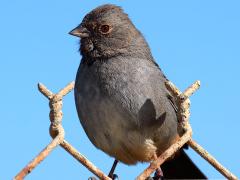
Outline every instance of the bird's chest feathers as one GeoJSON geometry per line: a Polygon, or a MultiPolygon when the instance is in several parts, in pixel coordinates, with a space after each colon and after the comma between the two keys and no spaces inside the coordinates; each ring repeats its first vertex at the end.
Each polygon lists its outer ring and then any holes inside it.
{"type": "Polygon", "coordinates": [[[149,71],[144,64],[139,63],[134,61],[130,62],[126,60],[119,59],[115,59],[104,62],[96,62],[90,66],[86,66],[80,67],[79,78],[77,85],[81,94],[82,98],[81,98],[85,105],[90,103],[94,106],[99,106],[96,108],[100,108],[99,105],[103,104],[106,106],[111,106],[111,108],[117,108],[124,109],[131,112],[131,116],[137,116],[138,111],[140,106],[144,102],[147,97],[143,97],[144,92],[142,92],[147,90],[146,84],[147,80],[146,71],[149,71]]]}
{"type": "Polygon", "coordinates": [[[111,60],[104,62],[97,62],[96,65],[94,64],[91,66],[86,67],[88,70],[87,75],[92,77],[89,83],[93,85],[93,88],[97,88],[103,96],[104,95],[111,97],[113,96],[119,100],[124,101],[124,99],[130,99],[135,94],[141,93],[141,90],[145,88],[146,83],[147,79],[148,79],[146,75],[148,70],[143,64],[134,62],[130,62],[126,60],[117,59],[115,60],[111,60]]]}

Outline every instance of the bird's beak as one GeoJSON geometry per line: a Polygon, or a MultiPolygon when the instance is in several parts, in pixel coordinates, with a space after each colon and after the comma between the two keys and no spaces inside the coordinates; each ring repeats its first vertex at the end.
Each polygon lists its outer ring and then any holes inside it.
{"type": "Polygon", "coordinates": [[[73,30],[68,33],[71,35],[76,36],[82,38],[84,38],[89,37],[89,33],[90,33],[86,28],[79,26],[73,29],[73,30]]]}

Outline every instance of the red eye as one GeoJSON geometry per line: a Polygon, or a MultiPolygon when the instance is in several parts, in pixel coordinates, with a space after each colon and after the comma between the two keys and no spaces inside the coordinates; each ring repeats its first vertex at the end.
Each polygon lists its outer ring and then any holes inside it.
{"type": "Polygon", "coordinates": [[[108,25],[102,25],[100,28],[101,33],[106,34],[107,32],[108,34],[110,30],[110,26],[108,25]]]}

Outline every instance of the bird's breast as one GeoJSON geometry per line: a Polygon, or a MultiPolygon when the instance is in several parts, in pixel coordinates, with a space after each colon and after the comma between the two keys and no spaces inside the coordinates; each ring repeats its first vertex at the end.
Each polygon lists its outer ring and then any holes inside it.
{"type": "MultiPolygon", "coordinates": [[[[86,133],[93,144],[110,155],[128,164],[133,164],[139,161],[151,161],[157,150],[157,147],[154,141],[153,134],[158,132],[159,128],[150,127],[152,122],[156,122],[160,127],[164,122],[166,117],[165,110],[158,101],[164,101],[163,95],[161,91],[161,87],[157,88],[160,93],[157,93],[156,86],[160,82],[162,77],[158,74],[157,69],[154,73],[154,67],[147,67],[146,65],[137,63],[122,63],[118,58],[112,61],[102,62],[95,62],[92,66],[80,65],[76,79],[75,92],[75,99],[78,112],[81,123],[86,133]],[[159,80],[150,79],[156,77],[149,77],[156,72],[154,76],[158,76],[159,80]],[[150,119],[145,119],[147,114],[150,119]],[[158,117],[164,117],[162,120],[158,117]]],[[[165,130],[165,134],[161,140],[162,141],[167,138],[169,139],[171,129],[166,126],[165,130]]]]}

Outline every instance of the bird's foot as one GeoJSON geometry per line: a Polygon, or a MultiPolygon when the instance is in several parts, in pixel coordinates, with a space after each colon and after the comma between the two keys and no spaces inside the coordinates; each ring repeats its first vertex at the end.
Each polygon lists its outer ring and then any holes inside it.
{"type": "Polygon", "coordinates": [[[119,180],[119,179],[118,175],[114,174],[112,176],[108,176],[113,180],[119,180]]]}
{"type": "Polygon", "coordinates": [[[97,180],[97,178],[95,177],[89,177],[88,180],[97,180]]]}
{"type": "Polygon", "coordinates": [[[162,170],[160,169],[162,168],[158,168],[155,172],[154,175],[153,180],[163,180],[164,179],[162,170]]]}

